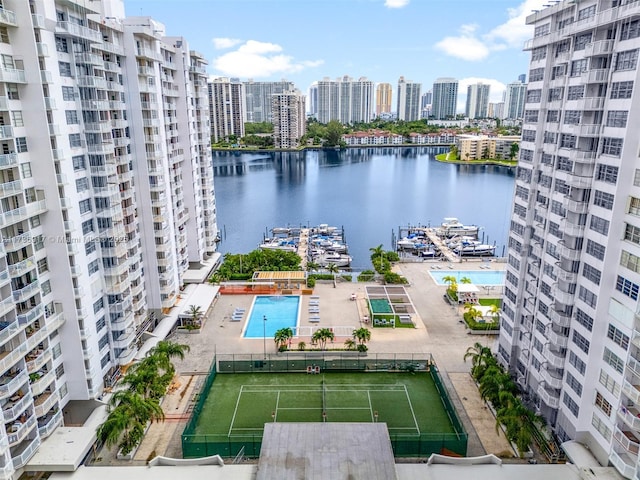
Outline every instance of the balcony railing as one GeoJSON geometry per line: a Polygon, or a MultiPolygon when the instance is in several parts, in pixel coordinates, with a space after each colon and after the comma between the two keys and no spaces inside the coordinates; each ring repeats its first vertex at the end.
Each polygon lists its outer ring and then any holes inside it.
{"type": "Polygon", "coordinates": [[[0,380],[0,382],[7,382],[0,385],[0,398],[3,399],[12,394],[16,392],[19,387],[25,383],[28,379],[27,371],[23,369],[19,372],[12,378],[8,376],[2,377],[0,380]]]}
{"type": "Polygon", "coordinates": [[[35,453],[40,445],[40,438],[36,436],[22,453],[16,457],[12,457],[13,466],[17,469],[25,465],[28,461],[35,453]]]}
{"type": "Polygon", "coordinates": [[[12,11],[3,8],[1,9],[0,10],[0,24],[6,25],[9,26],[17,26],[17,23],[16,14],[12,11]]]}
{"type": "Polygon", "coordinates": [[[635,466],[636,462],[628,455],[620,454],[614,450],[612,450],[609,459],[614,466],[618,471],[623,476],[630,479],[634,476],[636,471],[635,466]]]}
{"type": "Polygon", "coordinates": [[[559,408],[559,395],[546,389],[542,384],[538,388],[537,392],[543,402],[547,405],[552,408],[559,408]]]}
{"type": "Polygon", "coordinates": [[[60,21],[56,23],[56,30],[58,33],[65,32],[73,36],[92,41],[98,43],[102,43],[102,35],[100,31],[90,29],[90,28],[66,21],[60,21]]]}
{"type": "Polygon", "coordinates": [[[637,456],[640,448],[640,442],[633,432],[621,430],[616,424],[614,431],[614,437],[625,450],[629,453],[637,456]]]}
{"type": "Polygon", "coordinates": [[[7,406],[2,408],[4,416],[4,421],[12,421],[16,419],[25,409],[31,402],[32,397],[29,395],[25,395],[18,400],[14,402],[10,402],[7,406]]]}
{"type": "Polygon", "coordinates": [[[44,416],[55,404],[58,400],[58,393],[45,393],[34,399],[35,411],[36,416],[39,417],[44,416]]]}
{"type": "Polygon", "coordinates": [[[26,83],[26,79],[24,70],[7,68],[2,67],[0,70],[0,82],[11,83],[26,83]]]}
{"type": "Polygon", "coordinates": [[[561,369],[564,367],[565,357],[561,353],[550,350],[548,346],[544,350],[544,354],[549,364],[556,368],[561,369]]]}
{"type": "Polygon", "coordinates": [[[640,393],[639,386],[634,385],[625,379],[622,386],[622,392],[631,400],[636,404],[634,405],[640,406],[640,393]]]}
{"type": "Polygon", "coordinates": [[[8,441],[10,445],[14,445],[18,443],[23,440],[26,436],[33,428],[36,424],[37,420],[35,416],[31,415],[25,423],[14,422],[7,430],[9,434],[8,437],[8,441]]]}
{"type": "Polygon", "coordinates": [[[46,417],[38,422],[38,429],[40,437],[44,439],[50,435],[60,425],[62,421],[62,410],[58,410],[54,415],[50,417],[46,417]]]}

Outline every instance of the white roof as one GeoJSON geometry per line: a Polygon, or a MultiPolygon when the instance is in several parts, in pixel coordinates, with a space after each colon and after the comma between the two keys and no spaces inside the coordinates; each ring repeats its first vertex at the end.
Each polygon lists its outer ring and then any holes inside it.
{"type": "Polygon", "coordinates": [[[458,293],[474,293],[479,292],[479,288],[476,285],[463,283],[458,283],[457,285],[457,289],[458,293]]]}
{"type": "Polygon", "coordinates": [[[600,467],[600,465],[591,452],[581,443],[577,441],[568,441],[561,444],[561,447],[565,452],[568,458],[576,465],[581,468],[587,468],[600,467]]]}

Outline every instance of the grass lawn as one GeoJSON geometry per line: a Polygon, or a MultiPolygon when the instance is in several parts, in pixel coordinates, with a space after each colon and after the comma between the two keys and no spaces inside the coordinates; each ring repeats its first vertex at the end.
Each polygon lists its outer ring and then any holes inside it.
{"type": "Polygon", "coordinates": [[[341,422],[386,422],[390,434],[453,433],[454,429],[444,408],[439,394],[429,373],[330,373],[314,375],[293,373],[270,374],[266,373],[228,374],[218,374],[212,386],[197,423],[194,434],[230,435],[261,434],[265,423],[274,421],[285,422],[322,422],[324,413],[326,421],[341,422]]]}
{"type": "Polygon", "coordinates": [[[501,303],[502,303],[501,299],[495,298],[491,298],[487,299],[479,299],[479,304],[483,306],[488,306],[495,305],[499,308],[501,307],[501,303]]]}

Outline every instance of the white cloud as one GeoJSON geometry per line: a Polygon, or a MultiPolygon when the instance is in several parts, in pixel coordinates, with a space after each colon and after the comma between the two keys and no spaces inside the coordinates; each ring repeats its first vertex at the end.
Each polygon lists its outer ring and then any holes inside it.
{"type": "Polygon", "coordinates": [[[284,54],[281,46],[273,43],[250,40],[244,43],[234,51],[228,52],[214,59],[213,64],[216,71],[227,76],[253,78],[268,77],[276,74],[289,73],[296,73],[306,68],[316,67],[322,64],[323,60],[295,60],[292,56],[284,54]]]}
{"type": "Polygon", "coordinates": [[[404,7],[409,4],[409,0],[385,0],[385,7],[392,8],[400,8],[404,7]]]}
{"type": "Polygon", "coordinates": [[[533,10],[541,10],[547,0],[525,0],[518,7],[507,9],[507,21],[494,27],[487,33],[477,35],[477,25],[461,25],[459,36],[449,36],[436,43],[435,48],[450,56],[469,61],[479,61],[487,58],[492,51],[499,51],[511,48],[521,49],[524,42],[532,36],[532,25],[526,25],[526,17],[531,14],[533,10]]]}
{"type": "Polygon", "coordinates": [[[227,49],[232,47],[242,42],[243,41],[239,39],[227,38],[213,38],[213,42],[215,50],[216,49],[227,49]]]}

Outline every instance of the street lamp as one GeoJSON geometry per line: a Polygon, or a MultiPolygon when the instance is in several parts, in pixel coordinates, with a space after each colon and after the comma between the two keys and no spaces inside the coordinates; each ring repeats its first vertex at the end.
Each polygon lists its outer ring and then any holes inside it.
{"type": "Polygon", "coordinates": [[[264,357],[265,361],[267,359],[266,352],[266,325],[267,319],[266,315],[263,315],[263,341],[264,357]]]}

